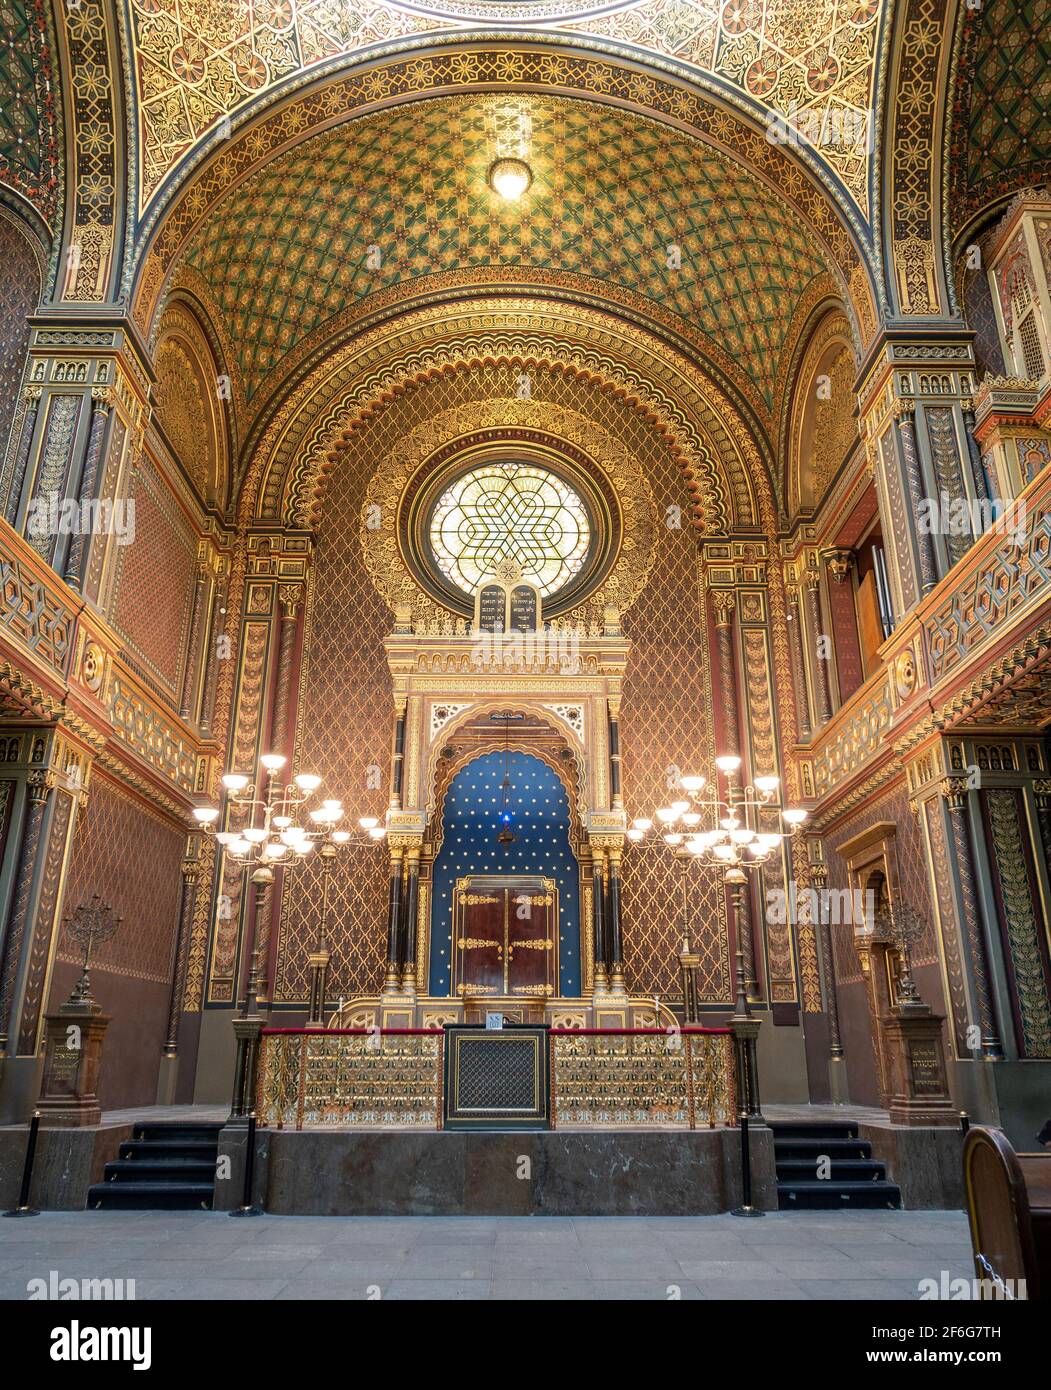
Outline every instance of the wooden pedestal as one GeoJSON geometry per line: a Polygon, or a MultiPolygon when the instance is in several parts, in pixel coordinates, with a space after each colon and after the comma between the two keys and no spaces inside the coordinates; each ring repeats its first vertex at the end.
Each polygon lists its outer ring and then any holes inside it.
{"type": "Polygon", "coordinates": [[[102,1119],[97,1094],[104,1036],[111,1018],[102,1013],[98,1005],[69,1002],[46,1018],[44,1071],[38,1108],[41,1113],[43,1125],[54,1127],[79,1127],[97,1125],[102,1119]]]}
{"type": "Polygon", "coordinates": [[[942,1016],[934,1014],[925,1006],[897,1010],[883,1018],[883,1030],[887,1045],[890,1076],[889,1114],[892,1123],[913,1126],[955,1125],[959,1121],[948,1090],[942,1039],[942,1016]]]}

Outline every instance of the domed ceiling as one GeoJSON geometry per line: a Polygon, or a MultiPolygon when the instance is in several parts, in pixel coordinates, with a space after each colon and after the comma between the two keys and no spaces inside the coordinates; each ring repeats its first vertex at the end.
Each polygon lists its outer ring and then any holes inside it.
{"type": "Polygon", "coordinates": [[[224,326],[247,401],[265,397],[293,359],[320,345],[370,297],[398,286],[448,289],[452,275],[461,286],[550,285],[617,299],[631,311],[681,323],[691,336],[708,335],[713,359],[731,363],[769,410],[774,402],[779,362],[796,311],[817,282],[834,285],[823,249],[795,211],[750,171],[719,151],[628,113],[575,100],[515,98],[510,112],[527,135],[534,185],[518,203],[495,196],[486,180],[508,120],[508,97],[464,97],[423,102],[346,124],[281,154],[232,191],[198,230],[187,250],[184,272],[224,326]]]}

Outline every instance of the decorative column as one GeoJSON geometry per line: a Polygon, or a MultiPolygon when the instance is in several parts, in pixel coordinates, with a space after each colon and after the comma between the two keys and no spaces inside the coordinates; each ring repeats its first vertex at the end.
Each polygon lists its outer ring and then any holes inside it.
{"type": "MultiPolygon", "coordinates": [[[[915,403],[909,400],[898,400],[895,404],[895,414],[904,463],[904,473],[914,519],[919,519],[927,498],[922,475],[915,426],[915,403]]],[[[936,559],[930,527],[921,526],[916,524],[921,590],[921,595],[927,595],[936,585],[938,580],[936,559]]]]}
{"type": "Polygon", "coordinates": [[[271,749],[287,752],[291,698],[292,670],[297,631],[297,617],[303,591],[299,585],[282,585],[278,591],[281,612],[278,651],[278,665],[271,740],[271,749]]]}
{"type": "Polygon", "coordinates": [[[404,751],[407,713],[407,700],[405,696],[396,696],[396,711],[391,768],[392,785],[391,790],[391,805],[393,809],[400,809],[403,785],[404,761],[404,751]]]}
{"type": "Polygon", "coordinates": [[[232,642],[225,630],[229,584],[229,562],[224,556],[213,594],[208,635],[208,648],[202,694],[201,733],[208,737],[213,731],[218,679],[218,660],[223,659],[233,659],[232,642]]]}
{"type": "Polygon", "coordinates": [[[1033,786],[1036,802],[1038,827],[1048,873],[1051,874],[1051,779],[1037,779],[1033,786]]]}
{"type": "Polygon", "coordinates": [[[608,702],[608,723],[611,805],[615,809],[623,809],[623,799],[621,787],[621,759],[619,745],[619,699],[610,698],[608,702]]]}
{"type": "Polygon", "coordinates": [[[797,589],[789,586],[785,591],[788,605],[787,618],[790,640],[791,659],[796,692],[796,713],[798,738],[802,741],[810,739],[812,731],[807,684],[803,638],[803,617],[797,589]]]}
{"type": "Polygon", "coordinates": [[[178,1031],[188,956],[189,943],[196,903],[200,864],[199,857],[199,837],[191,834],[188,838],[186,855],[181,866],[182,882],[179,918],[170,989],[166,1037],[158,1080],[157,1104],[174,1104],[177,1074],[178,1031]]]}
{"type": "Polygon", "coordinates": [[[199,561],[192,598],[191,613],[186,650],[186,657],[180,703],[180,716],[184,719],[193,719],[195,712],[194,694],[198,670],[198,640],[208,580],[208,569],[206,564],[199,561]]]}
{"type": "Polygon", "coordinates": [[[34,434],[42,396],[42,387],[32,385],[25,390],[26,405],[11,484],[6,507],[6,519],[12,527],[16,526],[34,434]]]}
{"type": "Polygon", "coordinates": [[[620,906],[620,885],[619,872],[623,846],[619,843],[607,849],[608,865],[608,927],[609,989],[611,994],[622,995],[626,993],[624,974],[620,906]]]}
{"type": "MultiPolygon", "coordinates": [[[[98,469],[111,408],[111,393],[109,387],[91,389],[92,411],[87,448],[77,493],[79,502],[83,504],[94,500],[98,479],[98,469]]],[[[65,567],[65,577],[68,584],[78,591],[82,588],[90,533],[81,525],[73,537],[65,567]]]]}
{"type": "Polygon", "coordinates": [[[390,843],[391,867],[389,889],[387,966],[383,993],[388,994],[398,994],[401,986],[401,974],[399,956],[402,908],[403,864],[403,848],[399,845],[390,843]]]}
{"type": "MultiPolygon", "coordinates": [[[[736,601],[734,591],[726,589],[713,589],[711,593],[716,630],[717,661],[723,734],[725,741],[725,753],[742,756],[738,707],[738,696],[734,655],[733,622],[736,601]]],[[[743,956],[747,996],[751,1001],[758,1002],[759,996],[755,967],[754,930],[750,891],[746,891],[742,894],[738,918],[743,956]]]]}
{"type": "Polygon", "coordinates": [[[811,877],[817,896],[818,928],[825,967],[826,1006],[829,1030],[829,1075],[831,1100],[836,1104],[845,1104],[848,1098],[847,1078],[841,1032],[831,927],[829,919],[827,890],[829,870],[823,860],[811,863],[811,877]]]}
{"type": "Polygon", "coordinates": [[[53,774],[38,769],[29,773],[27,780],[27,801],[18,858],[14,896],[0,952],[0,1057],[9,1054],[9,1031],[17,978],[30,914],[37,861],[45,815],[54,782],[53,774]]]}
{"type": "Polygon", "coordinates": [[[594,972],[594,994],[606,994],[609,988],[608,963],[608,945],[606,937],[606,904],[605,855],[602,849],[592,844],[593,912],[594,939],[593,944],[594,972]]]}
{"type": "Polygon", "coordinates": [[[966,777],[948,777],[941,783],[940,791],[947,804],[960,885],[961,928],[974,986],[975,999],[981,1036],[981,1051],[988,1060],[1001,1060],[1004,1054],[991,994],[988,952],[975,895],[975,863],[969,834],[967,800],[968,782],[966,777]]]}
{"type": "Polygon", "coordinates": [[[815,647],[814,669],[819,721],[822,725],[831,718],[832,712],[831,692],[827,657],[823,656],[818,648],[819,639],[823,636],[820,603],[820,574],[814,570],[807,570],[804,576],[805,597],[810,635],[815,647]]]}
{"type": "Polygon", "coordinates": [[[323,1025],[326,1006],[327,979],[330,956],[328,944],[328,918],[330,881],[337,854],[335,845],[326,840],[319,849],[322,868],[322,907],[318,927],[318,934],[315,947],[308,957],[310,973],[310,1002],[308,1024],[313,1025],[323,1025]]]}
{"type": "Polygon", "coordinates": [[[968,458],[975,494],[979,501],[989,501],[989,494],[985,471],[975,433],[976,419],[973,400],[966,396],[962,401],[964,429],[968,458]]]}
{"type": "Polygon", "coordinates": [[[405,881],[404,922],[402,953],[402,975],[401,992],[410,996],[416,992],[416,951],[420,861],[421,848],[419,844],[408,847],[405,857],[405,881]]]}

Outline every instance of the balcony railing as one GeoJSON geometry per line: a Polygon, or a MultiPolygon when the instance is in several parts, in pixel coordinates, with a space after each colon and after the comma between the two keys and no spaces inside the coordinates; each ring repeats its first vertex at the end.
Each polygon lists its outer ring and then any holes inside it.
{"type": "MultiPolygon", "coordinates": [[[[267,1028],[261,1031],[256,1108],[260,1123],[277,1129],[441,1128],[444,1033],[440,1030],[267,1028]]],[[[729,1029],[690,1028],[680,1029],[589,1030],[551,1029],[548,1035],[552,1097],[552,1126],[570,1129],[636,1126],[688,1128],[736,1123],[735,1043],[729,1029]]]]}

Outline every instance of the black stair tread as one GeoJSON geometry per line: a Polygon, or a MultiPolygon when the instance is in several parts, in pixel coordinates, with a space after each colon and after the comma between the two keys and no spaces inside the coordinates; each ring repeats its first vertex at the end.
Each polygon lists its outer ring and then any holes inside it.
{"type": "Polygon", "coordinates": [[[869,1180],[846,1180],[842,1181],[797,1179],[794,1178],[786,1182],[778,1181],[778,1190],[792,1190],[804,1192],[824,1192],[830,1195],[842,1192],[870,1192],[873,1188],[882,1189],[901,1195],[898,1185],[888,1180],[873,1181],[869,1180]]]}
{"type": "MultiPolygon", "coordinates": [[[[885,1166],[881,1161],[859,1158],[832,1158],[830,1168],[832,1180],[840,1176],[848,1180],[851,1174],[861,1175],[868,1172],[874,1173],[881,1177],[885,1177],[885,1166]]],[[[813,1158],[777,1158],[776,1169],[778,1175],[792,1176],[797,1173],[814,1173],[817,1165],[813,1158]]],[[[824,1181],[831,1180],[825,1177],[824,1181]]]]}
{"type": "Polygon", "coordinates": [[[136,1182],[143,1180],[143,1175],[155,1174],[159,1178],[186,1180],[188,1176],[205,1182],[214,1177],[215,1167],[213,1163],[179,1158],[147,1158],[111,1160],[105,1164],[106,1181],[111,1182],[120,1177],[126,1175],[136,1182]]]}
{"type": "Polygon", "coordinates": [[[780,1138],[791,1139],[856,1140],[858,1135],[858,1125],[853,1122],[838,1122],[832,1123],[767,1121],[774,1134],[775,1142],[780,1138]]]}
{"type": "Polygon", "coordinates": [[[184,1142],[197,1140],[217,1142],[219,1134],[224,1126],[221,1122],[207,1123],[172,1123],[168,1122],[150,1123],[142,1122],[135,1125],[133,1138],[137,1142],[184,1142]]]}
{"type": "Polygon", "coordinates": [[[140,1183],[117,1182],[94,1184],[88,1190],[88,1206],[92,1207],[101,1202],[118,1201],[125,1198],[139,1200],[150,1198],[165,1198],[186,1201],[195,1206],[204,1201],[211,1205],[214,1194],[214,1185],[209,1183],[174,1183],[154,1180],[140,1183]]]}
{"type": "Polygon", "coordinates": [[[868,1157],[871,1153],[871,1145],[867,1140],[827,1138],[818,1140],[784,1139],[775,1139],[775,1157],[804,1156],[811,1154],[826,1153],[830,1156],[841,1155],[845,1157],[868,1157]]]}
{"type": "Polygon", "coordinates": [[[208,1140],[168,1141],[146,1141],[132,1140],[122,1142],[120,1146],[119,1157],[123,1159],[141,1156],[148,1159],[155,1157],[183,1157],[203,1161],[214,1158],[218,1151],[218,1143],[208,1140]]]}

